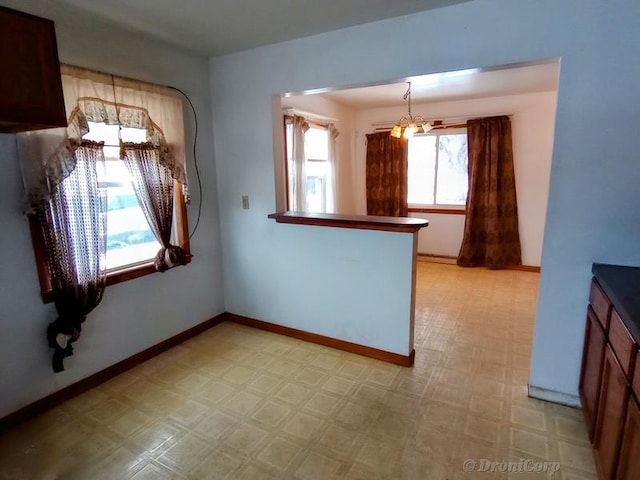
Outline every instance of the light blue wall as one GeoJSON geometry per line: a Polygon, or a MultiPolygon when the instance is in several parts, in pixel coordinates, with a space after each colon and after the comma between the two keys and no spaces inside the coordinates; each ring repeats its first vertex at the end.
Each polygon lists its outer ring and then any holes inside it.
{"type": "MultiPolygon", "coordinates": [[[[0,162],[2,166],[0,177],[0,325],[3,339],[0,351],[0,417],[181,332],[224,311],[217,195],[213,151],[208,64],[207,59],[182,52],[149,39],[95,20],[74,10],[48,1],[30,0],[12,1],[0,0],[0,4],[55,20],[61,61],[180,88],[190,96],[197,110],[201,135],[198,142],[198,156],[205,190],[202,220],[191,245],[195,257],[190,265],[108,287],[102,304],[86,321],[81,339],[77,342],[74,356],[65,360],[66,372],[54,374],[50,365],[52,352],[46,344],[46,325],[56,318],[54,306],[42,304],[27,221],[22,215],[23,191],[13,135],[0,135],[0,162]]],[[[188,212],[192,227],[195,220],[198,194],[192,158],[188,152],[189,172],[194,200],[188,212]]],[[[191,112],[186,109],[187,138],[193,138],[193,122],[191,112]]]]}
{"type": "MultiPolygon", "coordinates": [[[[477,0],[451,7],[365,25],[213,59],[211,63],[213,109],[224,259],[226,309],[274,321],[291,322],[289,317],[274,318],[270,302],[284,300],[265,298],[257,293],[287,280],[288,268],[278,269],[272,258],[288,264],[295,257],[305,257],[319,247],[319,229],[310,228],[297,236],[294,246],[287,233],[265,217],[275,209],[271,96],[279,93],[388,80],[411,75],[561,57],[561,77],[538,310],[531,371],[531,384],[575,396],[577,389],[591,262],[603,262],[640,265],[640,162],[637,145],[640,111],[640,3],[635,0],[477,0]],[[239,207],[242,194],[250,195],[252,210],[244,211],[239,207]]],[[[311,308],[313,294],[287,298],[282,310],[311,308]]],[[[340,256],[341,245],[324,246],[327,263],[340,256]]],[[[334,298],[322,299],[336,315],[341,307],[334,298]]],[[[355,308],[366,309],[367,295],[357,296],[355,308]]],[[[361,248],[373,252],[373,239],[362,239],[361,248]]],[[[310,322],[298,319],[298,328],[312,327],[310,322]]],[[[386,275],[382,265],[372,275],[386,275]]],[[[328,272],[324,281],[337,281],[328,272]]],[[[355,263],[350,267],[354,272],[363,266],[355,263]]]]}

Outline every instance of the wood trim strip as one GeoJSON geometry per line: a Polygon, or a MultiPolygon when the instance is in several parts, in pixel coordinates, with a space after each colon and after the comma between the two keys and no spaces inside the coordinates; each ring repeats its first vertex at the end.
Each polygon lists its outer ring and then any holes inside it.
{"type": "Polygon", "coordinates": [[[227,320],[243,325],[313,343],[364,356],[372,358],[397,365],[409,367],[413,365],[415,357],[415,350],[412,350],[410,354],[406,356],[369,347],[330,337],[288,327],[267,322],[231,313],[227,313],[227,320]]]}
{"type": "Polygon", "coordinates": [[[512,270],[530,272],[539,273],[541,272],[541,268],[540,266],[520,265],[515,265],[507,267],[507,269],[512,270]]]}
{"type": "Polygon", "coordinates": [[[407,209],[409,213],[422,213],[441,214],[462,215],[466,215],[466,209],[457,209],[435,208],[411,208],[411,207],[407,209]]]}
{"type": "Polygon", "coordinates": [[[177,232],[176,232],[178,244],[182,247],[186,255],[186,264],[190,263],[191,259],[190,238],[187,211],[187,207],[184,195],[184,189],[183,184],[178,181],[174,180],[174,197],[175,213],[176,217],[174,222],[177,232]]]}
{"type": "Polygon", "coordinates": [[[123,360],[92,375],[70,385],[28,405],[0,419],[0,433],[45,412],[58,405],[89,390],[134,367],[227,320],[227,314],[224,312],[214,317],[123,360]]]}
{"type": "MultiPolygon", "coordinates": [[[[418,261],[426,262],[441,263],[445,262],[437,262],[436,259],[450,260],[454,261],[453,265],[458,258],[453,256],[438,255],[422,254],[418,254],[418,261]]],[[[519,265],[510,266],[505,268],[508,270],[523,271],[527,272],[540,273],[541,271],[541,266],[519,265]]]]}
{"type": "Polygon", "coordinates": [[[361,215],[351,215],[320,213],[295,212],[289,211],[287,212],[273,213],[268,215],[268,218],[275,219],[277,223],[284,223],[317,226],[386,231],[405,233],[416,233],[419,229],[429,226],[428,220],[406,217],[392,217],[361,215]]]}

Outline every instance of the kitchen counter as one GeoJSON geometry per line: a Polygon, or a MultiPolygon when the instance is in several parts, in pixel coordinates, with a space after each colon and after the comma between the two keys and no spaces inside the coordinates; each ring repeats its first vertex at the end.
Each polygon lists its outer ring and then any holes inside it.
{"type": "Polygon", "coordinates": [[[621,266],[604,264],[594,263],[592,269],[592,273],[608,297],[623,322],[636,342],[640,345],[640,267],[621,266]]]}

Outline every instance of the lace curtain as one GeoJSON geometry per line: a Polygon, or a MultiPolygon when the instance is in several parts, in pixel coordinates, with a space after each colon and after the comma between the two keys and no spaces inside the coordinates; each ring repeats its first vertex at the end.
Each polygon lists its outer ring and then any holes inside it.
{"type": "Polygon", "coordinates": [[[185,251],[179,246],[170,244],[173,215],[173,204],[174,192],[172,175],[170,169],[166,167],[160,159],[161,154],[160,150],[150,143],[139,144],[131,143],[123,143],[121,149],[121,155],[131,175],[134,189],[148,223],[155,236],[162,246],[155,258],[154,263],[157,271],[163,272],[172,266],[185,263],[185,251]]]}
{"type": "Polygon", "coordinates": [[[58,317],[47,329],[48,346],[55,349],[52,364],[55,373],[64,370],[63,359],[74,352],[71,344],[78,339],[84,319],[101,301],[105,285],[106,224],[103,206],[106,199],[102,190],[98,188],[97,163],[104,160],[102,143],[82,142],[75,150],[75,168],[64,180],[55,186],[48,202],[43,202],[38,212],[43,233],[58,317]]]}
{"type": "Polygon", "coordinates": [[[170,170],[173,178],[183,184],[187,184],[185,163],[183,107],[181,97],[171,89],[62,64],[61,69],[65,106],[68,118],[68,127],[30,132],[18,134],[22,172],[29,205],[36,208],[42,200],[49,200],[54,187],[67,177],[75,168],[74,150],[88,131],[90,122],[144,129],[148,140],[159,152],[159,161],[170,170]]]}
{"type": "Polygon", "coordinates": [[[17,134],[19,156],[30,213],[38,216],[44,237],[53,294],[59,318],[49,325],[47,333],[50,346],[55,349],[53,367],[56,372],[63,369],[62,358],[72,354],[71,343],[78,338],[81,324],[88,313],[101,302],[105,280],[104,262],[106,247],[105,200],[98,186],[96,164],[104,160],[102,144],[82,140],[92,122],[144,129],[146,133],[146,143],[139,145],[130,145],[121,149],[133,177],[134,189],[153,231],[163,246],[156,259],[156,267],[160,272],[184,261],[184,251],[169,244],[173,214],[173,180],[186,184],[182,98],[169,89],[70,66],[61,67],[63,89],[68,120],[68,127],[17,134]]]}

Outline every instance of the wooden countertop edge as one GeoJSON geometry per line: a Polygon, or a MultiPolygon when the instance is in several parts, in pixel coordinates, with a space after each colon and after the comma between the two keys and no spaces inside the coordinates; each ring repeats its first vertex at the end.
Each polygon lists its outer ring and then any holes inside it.
{"type": "Polygon", "coordinates": [[[274,219],[278,223],[344,228],[385,231],[405,233],[415,233],[422,228],[429,226],[428,220],[408,217],[388,217],[378,216],[317,213],[295,212],[289,211],[269,214],[267,218],[274,219]]]}

